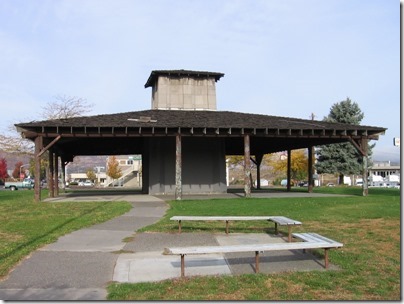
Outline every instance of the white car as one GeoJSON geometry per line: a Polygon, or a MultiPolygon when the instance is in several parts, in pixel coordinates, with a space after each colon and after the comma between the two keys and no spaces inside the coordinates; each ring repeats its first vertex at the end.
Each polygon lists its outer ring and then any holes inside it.
{"type": "Polygon", "coordinates": [[[81,182],[77,185],[82,186],[94,186],[94,183],[88,180],[84,182],[81,182]]]}

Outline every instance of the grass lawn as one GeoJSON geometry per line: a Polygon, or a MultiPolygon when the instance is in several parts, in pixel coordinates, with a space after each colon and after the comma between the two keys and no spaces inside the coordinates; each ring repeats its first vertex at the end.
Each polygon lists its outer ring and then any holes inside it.
{"type": "MultiPolygon", "coordinates": [[[[303,222],[303,226],[294,229],[294,231],[316,232],[343,243],[344,247],[338,250],[329,250],[330,262],[339,266],[340,271],[321,271],[282,273],[269,275],[261,274],[232,276],[191,277],[152,283],[124,284],[112,283],[108,288],[108,300],[267,300],[401,300],[400,277],[401,268],[400,261],[400,190],[394,189],[370,188],[368,197],[362,197],[360,188],[316,188],[314,191],[353,195],[346,197],[341,197],[246,199],[216,199],[200,201],[170,201],[170,209],[162,220],[155,224],[142,229],[143,231],[178,232],[177,222],[168,221],[170,217],[176,215],[283,215],[303,222]]],[[[264,222],[233,222],[230,227],[230,232],[266,232],[273,233],[273,227],[264,222]]],[[[224,232],[224,224],[220,222],[184,222],[181,227],[184,232],[200,231],[213,232],[224,232]]],[[[322,256],[323,250],[315,253],[322,256]]]]}
{"type": "MultiPolygon", "coordinates": [[[[84,202],[36,203],[33,201],[34,195],[34,191],[24,190],[17,191],[0,191],[0,212],[1,216],[0,227],[0,278],[3,278],[21,260],[35,250],[46,244],[54,242],[61,236],[70,232],[98,223],[100,223],[124,213],[131,209],[131,205],[126,202],[115,202],[112,204],[109,202],[84,202]]],[[[45,190],[42,195],[46,197],[47,193],[45,190]]]]}

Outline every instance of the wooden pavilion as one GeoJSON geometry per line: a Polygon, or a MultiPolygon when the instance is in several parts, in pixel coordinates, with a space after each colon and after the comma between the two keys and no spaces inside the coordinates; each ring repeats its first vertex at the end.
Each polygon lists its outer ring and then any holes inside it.
{"type": "MultiPolygon", "coordinates": [[[[216,110],[215,84],[224,74],[218,73],[180,70],[153,71],[146,83],[145,87],[152,86],[152,109],[141,111],[31,122],[15,124],[21,135],[35,143],[35,200],[40,201],[40,160],[44,153],[48,150],[51,175],[50,196],[58,195],[58,162],[60,158],[62,173],[67,163],[72,162],[75,156],[84,155],[115,155],[142,154],[142,178],[143,192],[151,194],[175,194],[176,199],[181,199],[183,193],[222,193],[227,192],[225,168],[225,155],[244,155],[245,175],[244,193],[247,198],[251,195],[250,168],[252,155],[258,167],[257,180],[259,182],[259,168],[264,154],[288,150],[288,181],[290,181],[290,152],[295,149],[308,148],[308,175],[309,183],[308,192],[312,191],[313,179],[312,148],[315,146],[346,142],[352,143],[363,157],[363,174],[367,177],[367,149],[369,140],[377,140],[379,135],[384,133],[386,129],[378,127],[344,124],[302,119],[216,110]]],[[[364,178],[363,194],[367,196],[368,186],[364,178]]]]}

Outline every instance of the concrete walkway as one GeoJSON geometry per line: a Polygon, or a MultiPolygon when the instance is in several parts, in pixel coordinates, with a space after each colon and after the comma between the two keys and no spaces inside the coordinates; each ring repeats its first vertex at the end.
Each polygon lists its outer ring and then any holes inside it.
{"type": "MultiPolygon", "coordinates": [[[[122,282],[148,282],[180,277],[180,257],[162,255],[164,248],[171,246],[190,246],[285,242],[286,238],[262,233],[257,234],[219,233],[135,233],[138,229],[158,221],[165,213],[168,207],[163,199],[147,195],[129,194],[80,196],[76,195],[55,198],[47,201],[120,201],[124,200],[130,202],[133,207],[128,213],[103,223],[79,230],[59,238],[57,242],[48,245],[34,252],[11,272],[9,276],[0,283],[0,300],[105,300],[107,295],[106,287],[111,281],[122,282]]],[[[253,254],[241,253],[239,254],[219,254],[192,256],[186,258],[186,275],[208,275],[254,273],[255,260],[253,254]]],[[[304,254],[300,251],[265,252],[261,257],[260,270],[263,274],[283,271],[293,271],[324,270],[322,261],[309,254],[304,254]]],[[[330,264],[330,269],[336,268],[330,264]]]]}
{"type": "Polygon", "coordinates": [[[5,300],[105,300],[107,294],[106,287],[112,280],[116,262],[127,243],[124,239],[133,236],[138,229],[158,221],[165,213],[168,207],[163,200],[147,195],[102,195],[87,197],[58,197],[52,201],[106,201],[129,201],[133,207],[128,213],[103,223],[68,234],[59,238],[57,242],[46,246],[34,252],[11,272],[9,276],[0,284],[0,299],[5,300]]]}

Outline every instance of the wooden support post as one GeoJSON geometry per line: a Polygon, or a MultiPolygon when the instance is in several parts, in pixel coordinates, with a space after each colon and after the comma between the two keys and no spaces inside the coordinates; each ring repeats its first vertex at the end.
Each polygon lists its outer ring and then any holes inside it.
{"type": "Polygon", "coordinates": [[[229,222],[230,221],[226,220],[226,234],[230,233],[229,232],[229,222]]]}
{"type": "Polygon", "coordinates": [[[184,277],[185,275],[185,263],[184,256],[186,255],[182,254],[181,255],[181,277],[184,277]]]}
{"type": "Polygon", "coordinates": [[[260,170],[260,166],[262,162],[263,156],[263,154],[256,154],[256,158],[257,174],[257,189],[261,189],[261,181],[260,183],[261,177],[260,170]]]}
{"type": "Polygon", "coordinates": [[[66,162],[62,156],[61,158],[61,174],[62,184],[63,186],[62,187],[64,193],[66,186],[66,162]]]}
{"type": "Polygon", "coordinates": [[[250,148],[250,138],[248,134],[245,134],[244,137],[244,185],[245,197],[251,197],[251,182],[250,178],[251,172],[250,148]]]}
{"type": "Polygon", "coordinates": [[[59,194],[59,179],[58,177],[59,173],[59,169],[58,160],[59,158],[57,154],[55,154],[54,158],[55,162],[54,169],[54,192],[55,196],[58,196],[59,194]]]}
{"type": "Polygon", "coordinates": [[[279,234],[278,233],[278,223],[275,223],[275,235],[279,234]]]}
{"type": "Polygon", "coordinates": [[[325,269],[328,269],[329,264],[328,257],[328,248],[326,248],[324,253],[325,257],[325,269]]]}
{"type": "Polygon", "coordinates": [[[260,272],[259,265],[259,251],[256,251],[255,254],[255,273],[259,273],[260,272]]]}
{"type": "Polygon", "coordinates": [[[40,154],[41,150],[43,146],[43,137],[38,135],[35,139],[35,154],[34,159],[35,157],[34,177],[34,199],[36,202],[40,202],[41,198],[41,194],[40,175],[40,159],[41,161],[40,154]]]}
{"type": "Polygon", "coordinates": [[[54,197],[54,188],[53,184],[54,180],[53,181],[54,167],[54,153],[51,151],[50,150],[48,155],[49,157],[49,170],[48,183],[48,187],[49,191],[48,192],[48,196],[52,198],[54,197]]]}
{"type": "Polygon", "coordinates": [[[368,193],[368,143],[368,139],[364,137],[362,138],[361,138],[360,142],[356,142],[354,139],[350,138],[351,143],[357,150],[362,156],[362,167],[363,183],[362,188],[363,192],[362,195],[367,197],[368,193]]]}
{"type": "Polygon", "coordinates": [[[291,235],[292,226],[290,225],[288,225],[288,242],[292,242],[292,233],[291,235]]]}
{"type": "Polygon", "coordinates": [[[368,149],[368,139],[364,138],[363,138],[361,142],[361,148],[363,152],[362,156],[363,174],[363,184],[362,188],[363,192],[363,196],[367,196],[368,194],[368,149]]]}
{"type": "Polygon", "coordinates": [[[288,149],[287,154],[288,155],[287,162],[287,191],[290,192],[291,188],[291,151],[292,150],[288,149]]]}
{"type": "Polygon", "coordinates": [[[181,220],[178,221],[179,229],[179,234],[181,234],[181,220]]]}
{"type": "Polygon", "coordinates": [[[313,192],[313,184],[314,186],[313,175],[314,172],[313,167],[313,150],[314,148],[312,146],[308,148],[308,192],[311,193],[313,192]]]}
{"type": "Polygon", "coordinates": [[[175,179],[176,183],[175,190],[175,199],[177,200],[181,200],[182,198],[182,151],[181,135],[177,133],[176,138],[176,162],[175,179]]]}

